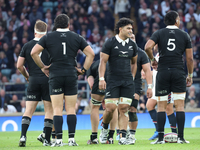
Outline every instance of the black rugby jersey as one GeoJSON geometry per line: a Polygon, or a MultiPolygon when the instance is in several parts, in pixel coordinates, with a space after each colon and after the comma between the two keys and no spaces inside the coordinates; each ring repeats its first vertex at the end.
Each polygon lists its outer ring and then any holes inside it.
{"type": "Polygon", "coordinates": [[[88,47],[88,45],[84,38],[81,36],[67,29],[57,29],[57,30],[42,37],[38,43],[40,45],[44,48],[46,48],[50,55],[51,60],[50,73],[50,78],[57,76],[77,76],[77,70],[75,69],[76,63],[76,58],[78,50],[84,50],[87,45],[88,47]]]}
{"type": "MultiPolygon", "coordinates": [[[[99,82],[99,76],[98,71],[100,60],[96,60],[98,61],[95,61],[87,71],[87,79],[89,76],[93,76],[95,80],[93,81],[95,82],[99,82]]],[[[106,65],[106,69],[104,77],[106,82],[107,73],[108,63],[106,65]]]]}
{"type": "Polygon", "coordinates": [[[149,60],[147,54],[146,55],[145,51],[138,47],[138,51],[137,66],[137,70],[136,74],[135,79],[134,81],[138,83],[141,83],[142,82],[141,75],[142,65],[149,63],[149,60]]]}
{"type": "MultiPolygon", "coordinates": [[[[28,42],[23,46],[19,56],[24,57],[26,62],[28,66],[29,74],[30,77],[41,77],[46,75],[41,71],[41,70],[35,63],[30,54],[32,49],[39,40],[39,38],[34,38],[34,39],[28,42]]],[[[50,64],[49,61],[49,55],[46,49],[45,49],[39,54],[42,60],[45,65],[49,65],[50,64]]]]}
{"type": "Polygon", "coordinates": [[[120,79],[118,80],[124,79],[128,79],[132,80],[131,65],[131,59],[137,55],[137,46],[135,42],[129,39],[129,38],[124,41],[123,42],[125,42],[125,44],[124,46],[122,45],[122,40],[120,39],[118,35],[115,36],[107,40],[104,44],[102,48],[102,52],[107,54],[109,55],[108,66],[109,67],[108,74],[108,78],[111,79],[120,79]]]}
{"type": "Polygon", "coordinates": [[[162,69],[173,68],[178,68],[182,69],[184,68],[183,61],[183,54],[187,48],[191,48],[191,40],[189,36],[186,32],[179,29],[178,27],[174,26],[167,26],[166,28],[158,30],[159,31],[154,32],[150,39],[156,43],[154,44],[158,44],[159,56],[158,70],[162,69]]]}

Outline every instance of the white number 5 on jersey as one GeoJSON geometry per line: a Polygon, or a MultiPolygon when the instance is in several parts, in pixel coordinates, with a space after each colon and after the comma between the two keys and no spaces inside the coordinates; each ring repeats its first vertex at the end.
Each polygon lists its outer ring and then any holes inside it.
{"type": "Polygon", "coordinates": [[[170,51],[173,51],[176,47],[176,45],[172,42],[175,42],[175,39],[169,39],[168,42],[167,46],[168,45],[167,49],[170,51]],[[172,48],[169,48],[170,45],[172,45],[172,48]]]}

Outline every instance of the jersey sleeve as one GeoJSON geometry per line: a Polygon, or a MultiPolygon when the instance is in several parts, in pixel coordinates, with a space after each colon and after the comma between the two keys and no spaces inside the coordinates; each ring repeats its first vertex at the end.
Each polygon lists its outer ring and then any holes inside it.
{"type": "Polygon", "coordinates": [[[25,57],[25,55],[26,43],[22,48],[22,49],[19,55],[21,57],[25,57]]]}
{"type": "Polygon", "coordinates": [[[105,53],[106,54],[110,55],[111,49],[111,41],[109,40],[107,40],[103,45],[101,52],[105,53]]]}
{"type": "Polygon", "coordinates": [[[186,33],[186,48],[192,48],[191,39],[188,33],[186,33]]]}
{"type": "Polygon", "coordinates": [[[87,48],[88,44],[86,40],[81,36],[79,34],[80,42],[80,49],[83,51],[85,48],[86,46],[87,48]]]}
{"type": "Polygon", "coordinates": [[[37,44],[41,45],[43,48],[46,48],[47,35],[44,36],[39,40],[37,44]]]}
{"type": "Polygon", "coordinates": [[[96,75],[96,71],[98,68],[98,67],[95,62],[91,65],[91,66],[87,71],[87,79],[89,76],[93,76],[95,79],[96,75]]]}
{"type": "Polygon", "coordinates": [[[133,50],[134,50],[132,58],[133,57],[134,57],[138,55],[138,47],[136,43],[134,41],[133,44],[134,42],[133,46],[133,50]]]}
{"type": "Polygon", "coordinates": [[[149,63],[149,60],[147,55],[143,50],[141,58],[141,65],[149,63]]]}
{"type": "Polygon", "coordinates": [[[158,30],[155,32],[154,32],[150,38],[152,40],[157,44],[158,42],[159,36],[159,32],[158,32],[160,30],[158,30]]]}

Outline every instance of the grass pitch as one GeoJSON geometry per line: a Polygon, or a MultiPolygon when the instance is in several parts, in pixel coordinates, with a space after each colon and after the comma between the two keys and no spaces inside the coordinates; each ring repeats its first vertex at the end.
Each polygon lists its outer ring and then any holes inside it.
{"type": "MultiPolygon", "coordinates": [[[[149,138],[153,135],[154,131],[154,129],[137,129],[136,136],[136,140],[137,138],[135,145],[118,145],[118,141],[115,140],[116,138],[116,133],[114,137],[114,144],[112,145],[105,144],[91,145],[87,145],[87,140],[89,139],[91,132],[90,130],[77,130],[76,133],[76,138],[75,136],[76,142],[80,145],[77,147],[70,147],[66,145],[67,146],[59,147],[45,147],[38,141],[37,140],[37,136],[42,132],[40,131],[28,131],[27,136],[27,138],[26,147],[18,147],[19,138],[20,136],[20,132],[0,132],[0,150],[17,150],[21,149],[32,150],[38,150],[57,149],[62,150],[66,149],[85,150],[134,150],[132,149],[139,150],[200,150],[200,144],[199,140],[200,140],[199,134],[200,132],[200,128],[186,128],[185,131],[185,139],[190,141],[190,144],[186,144],[168,143],[160,145],[151,145],[149,140],[147,139],[149,138]]],[[[64,143],[67,143],[68,139],[68,135],[66,130],[63,134],[63,139],[64,143]]],[[[165,129],[165,133],[167,133],[171,132],[170,129],[165,129]]],[[[101,134],[99,130],[98,135],[101,134]]]]}

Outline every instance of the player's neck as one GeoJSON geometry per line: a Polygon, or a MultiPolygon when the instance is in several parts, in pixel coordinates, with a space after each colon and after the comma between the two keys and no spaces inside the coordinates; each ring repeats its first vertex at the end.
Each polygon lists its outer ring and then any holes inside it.
{"type": "Polygon", "coordinates": [[[124,36],[123,36],[120,34],[118,34],[119,38],[123,40],[124,41],[128,38],[124,36]]]}

